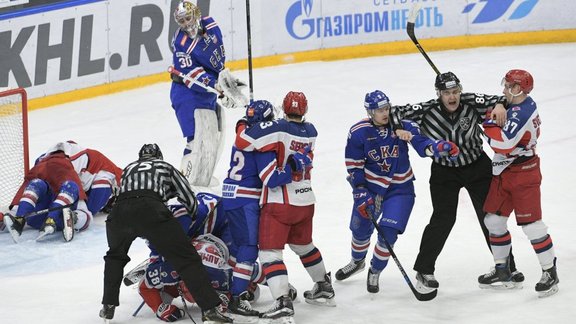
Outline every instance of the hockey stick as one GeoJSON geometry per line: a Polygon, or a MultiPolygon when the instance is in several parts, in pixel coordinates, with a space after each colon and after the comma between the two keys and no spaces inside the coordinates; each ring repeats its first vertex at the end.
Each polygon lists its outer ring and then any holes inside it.
{"type": "MultiPolygon", "coordinates": [[[[431,300],[435,298],[437,294],[437,288],[428,293],[422,293],[416,290],[396,255],[392,247],[386,239],[384,234],[377,222],[376,217],[371,210],[367,209],[369,217],[393,259],[398,267],[406,282],[410,288],[416,299],[420,301],[427,301],[431,300]]],[[[376,197],[376,206],[379,206],[382,199],[381,195],[376,197]]]]}
{"type": "Polygon", "coordinates": [[[422,47],[419,43],[415,35],[414,29],[415,27],[415,22],[418,16],[422,4],[416,3],[412,8],[408,18],[407,26],[406,27],[408,35],[417,48],[427,61],[437,75],[441,74],[440,72],[422,47]]]}
{"type": "Polygon", "coordinates": [[[24,215],[18,217],[22,217],[26,218],[36,216],[40,214],[48,213],[54,211],[61,210],[73,206],[73,202],[72,204],[68,204],[40,210],[31,212],[24,215]]]}
{"type": "Polygon", "coordinates": [[[217,90],[216,89],[205,84],[193,78],[192,78],[171,66],[169,66],[168,71],[168,72],[197,85],[203,88],[209,92],[211,92],[220,96],[223,94],[217,90]]]}
{"type": "MultiPolygon", "coordinates": [[[[150,258],[146,258],[146,259],[133,268],[125,274],[123,278],[123,282],[125,286],[130,286],[140,281],[144,275],[147,267],[149,263],[150,258]]],[[[210,214],[206,216],[200,225],[196,230],[191,236],[192,240],[193,239],[198,236],[202,229],[214,212],[213,209],[210,214]]],[[[217,204],[221,201],[218,200],[217,204]]]]}
{"type": "Polygon", "coordinates": [[[197,80],[178,70],[172,66],[169,65],[168,72],[179,77],[188,82],[193,83],[203,88],[209,92],[216,94],[221,101],[221,102],[225,107],[230,108],[244,107],[248,103],[248,99],[242,94],[239,87],[245,86],[245,84],[231,75],[227,69],[223,70],[220,74],[221,78],[222,73],[226,72],[226,77],[224,82],[227,86],[220,85],[222,92],[197,80]],[[225,104],[224,101],[225,101],[231,104],[225,104]]]}
{"type": "Polygon", "coordinates": [[[251,30],[250,7],[250,1],[246,0],[246,7],[247,29],[247,39],[248,57],[248,61],[249,83],[249,96],[250,102],[252,102],[254,98],[253,91],[253,83],[252,62],[252,58],[251,35],[251,30]]]}
{"type": "Polygon", "coordinates": [[[141,310],[145,303],[145,301],[142,301],[140,305],[137,308],[132,315],[134,317],[136,317],[140,310],[141,310]]]}

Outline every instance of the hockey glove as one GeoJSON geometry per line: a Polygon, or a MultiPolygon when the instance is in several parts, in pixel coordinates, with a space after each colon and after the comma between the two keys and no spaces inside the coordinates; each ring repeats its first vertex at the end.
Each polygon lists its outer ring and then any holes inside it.
{"type": "Polygon", "coordinates": [[[162,303],[158,308],[156,312],[156,316],[161,320],[167,322],[174,322],[183,317],[185,312],[181,309],[173,305],[166,304],[162,303]]]}
{"type": "Polygon", "coordinates": [[[241,132],[245,129],[249,127],[250,125],[246,117],[243,117],[236,122],[235,130],[236,134],[240,133],[241,132]]]}
{"type": "Polygon", "coordinates": [[[362,217],[369,219],[370,215],[374,215],[375,210],[374,200],[372,194],[365,188],[361,187],[357,187],[353,189],[353,194],[354,204],[357,211],[362,217]]]}
{"type": "Polygon", "coordinates": [[[453,142],[441,140],[437,140],[432,146],[434,157],[438,158],[447,156],[448,157],[452,160],[456,159],[459,154],[459,149],[453,142]]]}
{"type": "Polygon", "coordinates": [[[305,146],[292,155],[289,156],[287,161],[292,171],[297,172],[303,171],[308,167],[312,165],[312,160],[309,155],[310,149],[311,149],[309,145],[305,146]]]}

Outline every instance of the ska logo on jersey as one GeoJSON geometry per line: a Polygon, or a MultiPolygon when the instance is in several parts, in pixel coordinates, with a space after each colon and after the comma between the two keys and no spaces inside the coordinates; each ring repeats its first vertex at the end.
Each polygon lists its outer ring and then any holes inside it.
{"type": "Polygon", "coordinates": [[[471,124],[471,119],[469,118],[470,117],[460,118],[459,123],[460,127],[464,130],[468,130],[470,128],[471,124]]]}

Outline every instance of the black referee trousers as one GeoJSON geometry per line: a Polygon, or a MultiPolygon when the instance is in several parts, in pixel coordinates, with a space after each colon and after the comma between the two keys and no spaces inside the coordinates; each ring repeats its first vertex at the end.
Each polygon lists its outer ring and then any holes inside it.
{"type": "MultiPolygon", "coordinates": [[[[465,188],[468,192],[474,207],[478,221],[489,249],[490,250],[489,233],[484,222],[485,213],[482,208],[488,193],[492,177],[492,167],[490,158],[483,152],[479,159],[471,164],[460,167],[448,167],[432,162],[431,169],[431,174],[429,182],[433,211],[431,218],[423,233],[419,252],[413,269],[424,274],[434,274],[436,261],[441,252],[456,221],[459,193],[461,188],[465,188]]],[[[510,253],[510,268],[512,272],[516,270],[514,259],[510,253]]]]}
{"type": "Polygon", "coordinates": [[[176,270],[193,296],[196,302],[202,310],[208,310],[220,304],[221,300],[212,287],[207,273],[198,254],[176,219],[155,192],[144,190],[139,190],[125,193],[120,195],[106,222],[107,237],[109,249],[105,256],[104,289],[102,304],[119,305],[119,292],[123,276],[123,269],[130,260],[127,253],[133,241],[138,237],[147,238],[157,250],[176,270]]]}

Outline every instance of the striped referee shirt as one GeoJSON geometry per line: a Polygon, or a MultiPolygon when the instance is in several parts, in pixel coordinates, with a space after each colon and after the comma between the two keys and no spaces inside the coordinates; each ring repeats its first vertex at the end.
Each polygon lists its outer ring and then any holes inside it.
{"type": "Polygon", "coordinates": [[[419,124],[422,134],[435,140],[446,140],[455,143],[460,150],[457,160],[451,160],[447,157],[434,157],[434,161],[444,166],[457,167],[469,165],[478,159],[483,152],[483,142],[482,138],[483,132],[479,124],[484,121],[486,113],[492,109],[498,103],[505,104],[505,97],[501,96],[489,95],[474,93],[462,93],[460,97],[460,104],[456,111],[452,113],[447,112],[439,98],[416,104],[410,104],[403,106],[393,106],[390,113],[392,124],[396,127],[401,124],[401,120],[406,119],[414,121],[419,124]]]}
{"type": "Polygon", "coordinates": [[[193,192],[187,180],[180,172],[167,162],[157,159],[147,159],[143,160],[138,160],[128,165],[123,171],[121,179],[120,194],[138,190],[149,190],[154,192],[159,195],[165,203],[170,199],[176,197],[186,208],[191,214],[195,214],[197,206],[197,202],[193,192]]]}

